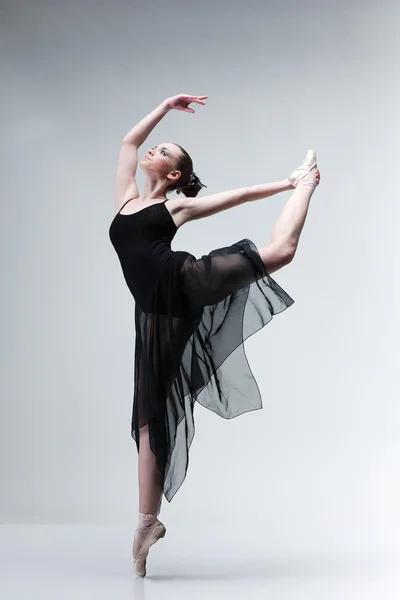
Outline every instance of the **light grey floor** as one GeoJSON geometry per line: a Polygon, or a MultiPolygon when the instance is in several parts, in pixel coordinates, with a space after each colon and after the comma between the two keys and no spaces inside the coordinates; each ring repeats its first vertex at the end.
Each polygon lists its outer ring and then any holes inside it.
{"type": "Polygon", "coordinates": [[[136,578],[133,573],[131,557],[131,533],[126,526],[75,526],[7,525],[0,527],[0,597],[6,600],[37,598],[41,600],[86,599],[147,599],[178,600],[192,598],[250,598],[254,600],[268,597],[274,600],[347,600],[392,600],[400,598],[400,564],[394,556],[374,555],[371,551],[355,555],[320,553],[274,553],[269,544],[261,542],[263,536],[255,535],[256,544],[251,545],[251,536],[246,535],[247,543],[243,545],[232,530],[209,535],[204,529],[196,541],[188,528],[177,528],[154,546],[148,559],[148,574],[146,578],[136,578]]]}

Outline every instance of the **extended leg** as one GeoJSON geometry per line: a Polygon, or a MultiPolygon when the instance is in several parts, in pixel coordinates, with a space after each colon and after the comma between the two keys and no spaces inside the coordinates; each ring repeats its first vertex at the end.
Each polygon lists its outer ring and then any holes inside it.
{"type": "Polygon", "coordinates": [[[314,192],[319,179],[319,172],[314,168],[309,171],[308,175],[299,181],[296,188],[284,208],[273,229],[269,244],[265,247],[259,250],[259,252],[268,273],[276,271],[292,261],[295,254],[306,218],[311,198],[314,192]]]}

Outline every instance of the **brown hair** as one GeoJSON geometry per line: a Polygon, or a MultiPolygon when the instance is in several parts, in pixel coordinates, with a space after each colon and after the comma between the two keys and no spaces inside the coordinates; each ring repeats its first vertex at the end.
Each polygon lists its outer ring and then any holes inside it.
{"type": "Polygon", "coordinates": [[[191,158],[187,151],[178,144],[174,144],[179,147],[181,151],[176,168],[177,170],[181,171],[181,177],[167,188],[167,193],[176,190],[178,194],[181,193],[188,197],[195,197],[203,187],[207,187],[202,183],[198,177],[193,171],[193,163],[191,158]]]}

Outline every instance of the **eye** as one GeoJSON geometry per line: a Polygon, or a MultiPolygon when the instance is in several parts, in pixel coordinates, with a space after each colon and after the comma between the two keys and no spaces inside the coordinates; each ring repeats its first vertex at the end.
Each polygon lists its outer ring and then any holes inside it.
{"type": "Polygon", "coordinates": [[[161,152],[165,155],[167,155],[166,151],[162,149],[161,152]]]}

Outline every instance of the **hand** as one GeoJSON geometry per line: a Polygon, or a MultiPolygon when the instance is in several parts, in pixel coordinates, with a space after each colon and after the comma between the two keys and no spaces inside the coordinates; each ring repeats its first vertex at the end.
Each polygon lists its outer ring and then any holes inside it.
{"type": "Polygon", "coordinates": [[[318,169],[316,169],[315,173],[316,185],[319,185],[320,181],[320,173],[318,169]]]}
{"type": "Polygon", "coordinates": [[[195,102],[203,105],[207,104],[203,101],[209,96],[195,96],[183,94],[179,94],[179,95],[171,97],[165,100],[166,107],[169,109],[181,110],[187,112],[194,113],[195,111],[191,108],[189,108],[189,104],[195,102]]]}

